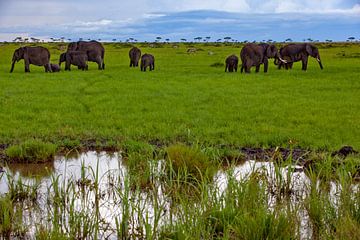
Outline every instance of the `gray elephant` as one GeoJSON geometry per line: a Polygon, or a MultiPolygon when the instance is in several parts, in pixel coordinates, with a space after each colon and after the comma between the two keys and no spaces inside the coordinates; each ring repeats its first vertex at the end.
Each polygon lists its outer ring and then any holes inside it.
{"type": "Polygon", "coordinates": [[[79,42],[75,42],[69,43],[67,51],[81,51],[86,52],[88,57],[88,61],[95,62],[98,64],[98,68],[99,70],[103,70],[105,69],[104,56],[105,50],[103,46],[100,42],[94,41],[88,41],[90,42],[82,41],[77,41],[79,42]]]}
{"type": "Polygon", "coordinates": [[[271,45],[265,43],[261,44],[247,43],[242,49],[240,53],[240,56],[242,61],[241,74],[245,68],[245,73],[250,73],[250,68],[254,66],[256,67],[256,72],[259,72],[260,66],[262,64],[264,64],[264,72],[266,73],[268,69],[268,59],[271,58],[275,58],[279,59],[279,61],[286,63],[280,56],[280,55],[275,45],[271,44],[271,45]]]}
{"type": "Polygon", "coordinates": [[[274,64],[278,65],[278,69],[281,69],[283,67],[286,69],[291,69],[292,67],[294,62],[302,61],[302,70],[306,71],[307,69],[308,57],[311,56],[317,60],[321,69],[323,69],[318,48],[315,46],[311,44],[307,43],[304,43],[300,44],[289,44],[285,46],[280,49],[280,55],[283,59],[287,60],[287,63],[280,62],[275,59],[274,64]]]}
{"type": "Polygon", "coordinates": [[[129,53],[130,63],[130,67],[137,67],[141,56],[141,50],[139,48],[135,47],[134,47],[130,49],[129,53]]]}
{"type": "Polygon", "coordinates": [[[60,66],[57,64],[51,64],[53,63],[50,64],[52,72],[60,72],[60,66]]]}
{"type": "Polygon", "coordinates": [[[150,71],[154,70],[154,65],[155,59],[154,61],[154,56],[150,54],[144,54],[143,56],[142,54],[141,61],[141,66],[140,64],[141,71],[144,71],[145,72],[147,67],[149,67],[150,71]]]}
{"type": "Polygon", "coordinates": [[[228,72],[233,72],[235,70],[236,73],[237,71],[239,58],[235,55],[231,55],[228,57],[227,58],[225,62],[226,63],[225,72],[230,71],[228,72]]]}
{"type": "Polygon", "coordinates": [[[21,61],[19,60],[24,59],[25,67],[25,72],[30,72],[29,65],[32,64],[38,66],[44,66],[45,70],[45,72],[51,72],[50,59],[50,54],[49,50],[43,47],[39,46],[37,47],[21,47],[15,50],[13,56],[12,60],[12,64],[10,72],[11,73],[13,72],[15,63],[16,62],[21,61]]]}
{"type": "Polygon", "coordinates": [[[87,62],[88,60],[88,56],[86,52],[80,51],[68,51],[66,52],[61,54],[60,56],[59,65],[60,65],[60,67],[62,62],[66,62],[65,66],[65,70],[71,71],[70,65],[74,65],[79,67],[78,68],[83,70],[88,70],[88,66],[87,62]]]}

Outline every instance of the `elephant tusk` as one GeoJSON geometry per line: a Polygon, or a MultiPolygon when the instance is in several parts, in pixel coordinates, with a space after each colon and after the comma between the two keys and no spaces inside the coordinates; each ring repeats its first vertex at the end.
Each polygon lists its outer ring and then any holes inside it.
{"type": "Polygon", "coordinates": [[[284,62],[282,63],[287,63],[287,61],[285,60],[280,57],[279,56],[280,61],[284,62]]]}
{"type": "Polygon", "coordinates": [[[315,59],[319,62],[322,61],[318,58],[315,59]]]}

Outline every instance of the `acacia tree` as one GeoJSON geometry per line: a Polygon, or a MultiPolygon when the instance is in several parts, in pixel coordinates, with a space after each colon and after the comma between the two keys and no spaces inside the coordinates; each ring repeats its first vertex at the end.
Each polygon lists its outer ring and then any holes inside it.
{"type": "Polygon", "coordinates": [[[231,39],[231,37],[224,37],[225,42],[229,42],[231,39]]]}

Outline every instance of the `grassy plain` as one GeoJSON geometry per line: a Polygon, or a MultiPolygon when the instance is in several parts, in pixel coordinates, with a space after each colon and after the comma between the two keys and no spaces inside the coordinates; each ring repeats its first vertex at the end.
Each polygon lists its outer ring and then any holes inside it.
{"type": "MultiPolygon", "coordinates": [[[[319,46],[324,68],[322,72],[315,60],[310,58],[307,72],[301,71],[301,63],[296,63],[291,71],[279,70],[271,63],[267,75],[262,72],[255,74],[253,68],[251,74],[224,73],[225,66],[211,67],[213,63],[224,63],[225,58],[232,53],[239,55],[241,45],[221,45],[192,44],[198,51],[193,54],[186,53],[189,45],[179,44],[177,48],[170,44],[165,44],[158,48],[151,48],[147,45],[137,44],[143,52],[155,55],[155,72],[141,72],[139,68],[129,68],[128,52],[131,47],[123,44],[105,44],[106,52],[105,59],[106,67],[105,71],[98,71],[95,63],[89,63],[89,71],[84,72],[73,68],[71,72],[65,72],[46,74],[43,68],[31,65],[29,74],[25,74],[23,62],[17,63],[13,74],[9,73],[12,53],[20,44],[1,44],[0,49],[0,144],[16,144],[33,138],[46,142],[56,143],[59,147],[75,144],[90,140],[97,141],[101,146],[116,145],[124,141],[154,142],[167,144],[179,142],[193,144],[198,143],[215,146],[221,145],[261,147],[280,146],[288,146],[288,141],[292,140],[298,148],[334,150],[344,145],[351,145],[356,149],[360,149],[360,44],[335,44],[319,46]]],[[[51,62],[57,63],[60,55],[59,44],[43,44],[51,50],[51,62]]]]}
{"type": "MultiPolygon", "coordinates": [[[[308,180],[306,191],[297,197],[295,184],[290,176],[297,173],[290,166],[283,175],[282,169],[293,163],[291,157],[283,162],[274,161],[274,176],[270,180],[265,170],[254,170],[246,179],[239,181],[234,177],[236,162],[224,168],[219,159],[224,156],[240,158],[239,152],[231,148],[244,146],[257,147],[289,146],[309,149],[333,151],[346,144],[360,150],[360,46],[355,44],[339,44],[321,45],[320,51],[324,67],[322,72],[313,58],[309,60],[308,72],[303,72],[298,62],[292,71],[278,70],[271,64],[268,73],[249,74],[225,73],[222,64],[227,56],[234,53],[239,55],[241,45],[218,45],[192,44],[199,50],[193,54],[187,54],[188,45],[181,44],[175,49],[171,43],[157,49],[137,44],[143,51],[155,55],[155,71],[145,73],[129,67],[128,52],[130,46],[122,44],[106,44],[105,71],[98,71],[95,64],[90,63],[90,70],[83,72],[74,68],[71,72],[45,74],[43,68],[30,66],[31,73],[25,75],[22,61],[16,65],[14,73],[9,73],[12,54],[19,44],[2,44],[0,50],[0,150],[9,144],[14,146],[7,148],[6,154],[14,159],[43,158],[54,155],[55,149],[79,147],[88,142],[96,142],[100,148],[114,147],[126,150],[122,155],[129,175],[124,176],[109,172],[109,176],[98,176],[98,168],[89,170],[92,174],[85,174],[85,165],[82,169],[81,178],[62,182],[59,175],[50,172],[51,183],[45,196],[39,196],[39,183],[30,184],[10,174],[0,173],[0,177],[7,177],[9,191],[0,196],[0,238],[23,237],[29,232],[23,221],[25,212],[39,205],[40,199],[45,199],[50,218],[36,225],[35,234],[36,239],[82,239],[104,237],[104,232],[110,231],[120,239],[352,239],[360,233],[360,193],[356,179],[359,175],[359,156],[352,156],[345,161],[338,157],[331,158],[328,153],[320,153],[311,159],[309,167],[304,169],[308,180]],[[107,191],[120,201],[115,203],[122,207],[121,215],[115,217],[116,228],[112,229],[102,221],[101,200],[107,191]],[[223,193],[214,182],[216,169],[221,169],[227,178],[227,186],[223,193]],[[146,192],[154,209],[153,218],[149,217],[142,199],[146,192]],[[106,190],[100,187],[101,179],[112,179],[106,190]],[[153,170],[160,163],[165,166],[160,173],[153,170]],[[156,152],[151,144],[166,145],[156,152]],[[78,203],[87,199],[80,210],[78,203]],[[164,193],[158,196],[160,186],[164,193]],[[170,212],[167,217],[162,212],[170,212]]],[[[58,62],[60,44],[44,44],[52,51],[51,62],[58,62]]]]}

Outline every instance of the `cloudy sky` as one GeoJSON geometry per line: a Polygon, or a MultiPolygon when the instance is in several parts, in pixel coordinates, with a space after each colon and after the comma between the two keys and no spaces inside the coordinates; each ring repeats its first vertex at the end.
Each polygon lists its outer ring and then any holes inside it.
{"type": "Polygon", "coordinates": [[[75,40],[79,38],[111,40],[115,38],[123,41],[130,37],[143,41],[152,41],[158,36],[175,41],[185,38],[191,40],[195,37],[201,37],[210,36],[212,40],[229,36],[237,40],[266,40],[271,39],[279,41],[288,38],[300,41],[309,38],[321,40],[329,39],[341,41],[351,36],[360,39],[360,0],[178,0],[174,1],[166,0],[133,0],[129,1],[107,0],[0,0],[0,41],[9,41],[18,36],[24,36],[49,39],[51,37],[58,38],[63,37],[75,40]]]}

